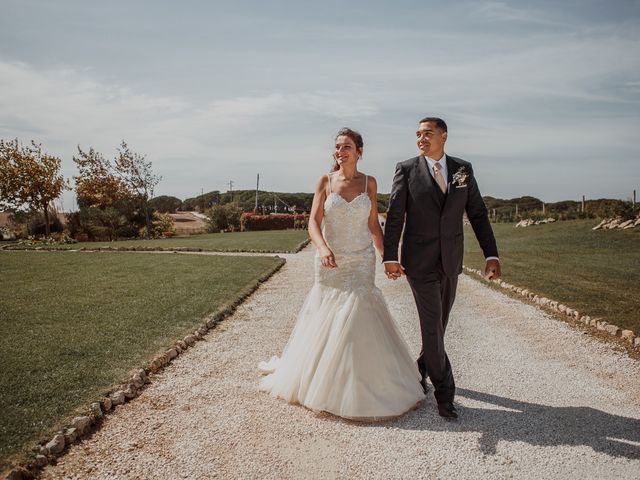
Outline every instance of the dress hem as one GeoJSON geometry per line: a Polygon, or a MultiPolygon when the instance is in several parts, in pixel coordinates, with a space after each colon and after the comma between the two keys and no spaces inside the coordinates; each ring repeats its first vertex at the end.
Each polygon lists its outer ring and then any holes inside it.
{"type": "Polygon", "coordinates": [[[296,405],[304,408],[316,414],[327,414],[340,419],[360,423],[381,423],[395,420],[400,418],[412,411],[416,410],[422,406],[426,399],[426,396],[415,403],[412,406],[397,414],[381,416],[349,416],[343,415],[327,410],[310,407],[298,401],[290,401],[281,396],[268,393],[273,397],[285,402],[290,405],[296,405]]]}

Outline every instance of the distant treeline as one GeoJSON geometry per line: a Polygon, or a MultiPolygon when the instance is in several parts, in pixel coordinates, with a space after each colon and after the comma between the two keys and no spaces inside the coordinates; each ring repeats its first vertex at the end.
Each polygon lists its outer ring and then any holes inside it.
{"type": "Polygon", "coordinates": [[[536,197],[526,196],[510,199],[500,199],[487,196],[483,199],[489,210],[489,215],[492,220],[498,222],[512,222],[527,218],[539,219],[551,217],[561,220],[567,220],[583,218],[605,218],[617,216],[628,216],[632,218],[638,210],[638,205],[632,206],[632,202],[614,199],[603,199],[585,200],[584,205],[579,201],[566,200],[546,203],[536,197]]]}
{"type": "MultiPolygon", "coordinates": [[[[175,197],[165,196],[157,197],[151,200],[153,207],[160,212],[174,212],[178,210],[203,212],[215,205],[222,205],[235,202],[244,211],[253,211],[256,203],[256,190],[240,190],[231,192],[222,193],[218,191],[209,192],[183,201],[175,197]]],[[[294,193],[258,191],[258,213],[296,213],[310,212],[313,198],[313,193],[294,193]]],[[[386,211],[389,199],[389,194],[378,194],[378,210],[382,212],[386,211]]]]}
{"type": "MultiPolygon", "coordinates": [[[[569,200],[546,203],[536,197],[526,196],[510,199],[502,199],[486,196],[484,200],[489,210],[489,216],[495,222],[510,222],[525,218],[540,218],[553,217],[559,219],[592,218],[604,218],[629,214],[638,209],[628,201],[609,199],[586,200],[583,207],[582,202],[569,200]]],[[[195,211],[203,212],[215,205],[222,205],[236,202],[242,211],[254,211],[256,196],[255,190],[239,190],[231,192],[212,191],[183,201],[175,197],[163,196],[153,198],[150,202],[151,206],[160,212],[195,211]]],[[[293,193],[258,191],[258,213],[301,213],[310,211],[313,197],[313,193],[293,193]]],[[[388,209],[389,194],[378,194],[377,199],[378,211],[382,213],[388,209]]]]}

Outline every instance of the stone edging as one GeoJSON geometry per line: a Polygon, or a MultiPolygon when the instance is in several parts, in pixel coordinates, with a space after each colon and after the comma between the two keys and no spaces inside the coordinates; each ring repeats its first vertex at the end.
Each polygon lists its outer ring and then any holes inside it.
{"type": "Polygon", "coordinates": [[[73,418],[71,424],[56,433],[50,441],[39,447],[37,457],[25,465],[19,466],[10,471],[5,479],[10,480],[32,479],[36,477],[44,467],[65,453],[67,447],[100,428],[104,415],[112,410],[115,406],[123,404],[136,398],[150,381],[149,375],[157,374],[174,359],[189,348],[195,345],[197,341],[203,340],[205,334],[223,320],[228,317],[262,284],[282,268],[287,260],[276,256],[279,260],[278,264],[268,272],[242,291],[234,301],[221,307],[215,312],[204,318],[204,323],[192,333],[175,342],[174,346],[156,357],[144,368],[139,369],[129,380],[113,389],[104,397],[92,403],[86,410],[87,414],[73,418]]]}
{"type": "Polygon", "coordinates": [[[35,246],[7,245],[0,247],[0,249],[7,251],[29,251],[33,250],[40,251],[86,251],[90,252],[111,251],[126,251],[130,252],[141,251],[146,252],[150,251],[173,252],[212,252],[235,253],[273,253],[292,254],[300,252],[311,240],[307,239],[297,245],[294,250],[283,251],[279,250],[251,249],[237,249],[215,250],[209,250],[201,248],[191,247],[130,247],[123,246],[119,247],[112,246],[104,247],[98,247],[62,248],[52,245],[35,246]]]}
{"type": "Polygon", "coordinates": [[[534,303],[582,324],[595,328],[596,330],[605,332],[615,337],[620,337],[630,345],[636,349],[640,350],[640,336],[638,336],[631,330],[624,330],[617,326],[609,323],[600,318],[593,318],[587,315],[581,315],[578,311],[556,301],[536,294],[528,289],[515,286],[501,280],[493,281],[484,279],[484,275],[482,271],[463,266],[464,271],[470,274],[475,274],[481,277],[485,283],[493,283],[511,292],[522,296],[528,299],[534,303]]]}

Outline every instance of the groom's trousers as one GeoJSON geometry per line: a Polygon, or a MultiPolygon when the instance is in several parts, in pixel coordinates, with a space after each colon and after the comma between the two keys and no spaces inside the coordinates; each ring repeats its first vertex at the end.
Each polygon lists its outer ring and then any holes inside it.
{"type": "Polygon", "coordinates": [[[429,377],[434,387],[434,394],[438,403],[453,402],[455,391],[455,385],[451,365],[445,350],[444,338],[450,311],[455,299],[458,277],[447,277],[441,267],[436,271],[422,278],[407,277],[408,281],[413,293],[419,316],[422,339],[422,349],[417,360],[418,367],[423,379],[429,377]]]}

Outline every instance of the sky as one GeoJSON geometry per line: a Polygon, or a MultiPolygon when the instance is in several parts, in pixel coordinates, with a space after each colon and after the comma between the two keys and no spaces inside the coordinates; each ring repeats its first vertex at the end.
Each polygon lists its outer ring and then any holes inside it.
{"type": "MultiPolygon", "coordinates": [[[[361,132],[366,146],[358,169],[377,178],[380,192],[389,192],[396,163],[418,154],[414,136],[418,121],[425,116],[441,116],[450,126],[446,152],[472,162],[482,194],[506,199],[530,194],[548,202],[570,199],[629,198],[640,185],[640,1],[611,0],[521,1],[277,1],[71,1],[2,0],[0,22],[0,138],[40,142],[46,152],[62,158],[62,173],[69,179],[78,173],[72,159],[78,148],[94,148],[112,159],[122,139],[153,163],[154,171],[163,177],[154,194],[186,198],[211,190],[253,189],[259,172],[261,190],[312,193],[318,177],[329,170],[335,133],[345,125],[361,132]]],[[[73,192],[65,192],[60,205],[66,211],[75,209],[73,192]]]]}

